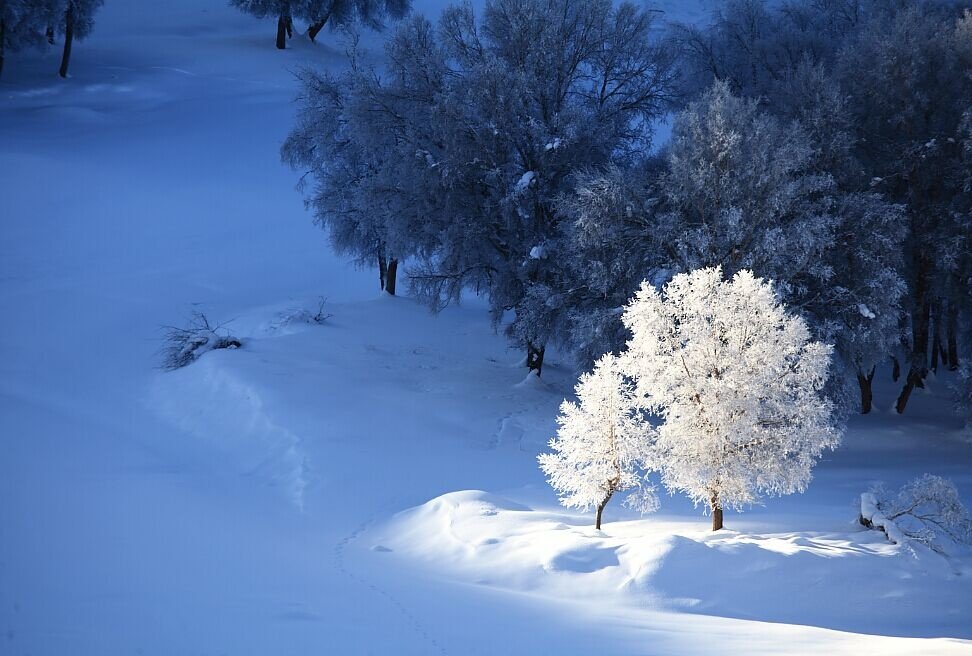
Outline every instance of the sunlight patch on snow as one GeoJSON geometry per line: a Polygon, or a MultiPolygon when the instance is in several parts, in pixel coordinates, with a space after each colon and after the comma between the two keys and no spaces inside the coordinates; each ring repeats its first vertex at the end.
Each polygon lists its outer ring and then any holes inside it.
{"type": "Polygon", "coordinates": [[[532,510],[507,499],[476,490],[448,493],[400,514],[368,537],[385,549],[447,577],[509,591],[527,592],[551,599],[572,598],[580,589],[590,603],[693,613],[888,635],[936,635],[937,627],[972,613],[972,599],[952,564],[934,555],[920,559],[883,539],[879,532],[851,530],[841,533],[790,532],[760,535],[724,530],[712,534],[702,521],[693,522],[652,519],[605,523],[603,532],[593,529],[591,515],[532,510]],[[814,591],[822,588],[830,590],[825,604],[814,591]]]}

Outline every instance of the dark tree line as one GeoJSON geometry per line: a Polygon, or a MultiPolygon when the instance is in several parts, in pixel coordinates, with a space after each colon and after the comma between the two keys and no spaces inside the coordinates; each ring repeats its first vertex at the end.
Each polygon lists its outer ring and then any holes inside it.
{"type": "Polygon", "coordinates": [[[60,77],[67,77],[74,39],[82,40],[90,34],[94,26],[94,16],[105,0],[0,0],[0,74],[2,74],[5,53],[54,45],[58,36],[64,38],[59,73],[60,77]]]}
{"type": "Polygon", "coordinates": [[[277,19],[276,43],[277,49],[285,49],[287,40],[293,36],[295,18],[308,22],[307,35],[313,42],[324,26],[339,27],[360,23],[375,29],[381,28],[386,18],[400,19],[407,13],[411,4],[410,0],[230,0],[230,4],[249,14],[259,18],[273,17],[277,19]]]}
{"type": "MultiPolygon", "coordinates": [[[[968,130],[972,91],[972,14],[959,3],[876,0],[803,0],[772,9],[760,2],[745,0],[727,3],[708,29],[681,27],[690,88],[702,89],[713,79],[723,80],[737,93],[756,98],[768,113],[802,119],[804,125],[824,130],[818,148],[825,152],[839,130],[844,157],[822,162],[842,189],[870,191],[899,206],[903,214],[894,222],[902,237],[896,269],[907,287],[901,305],[899,343],[885,354],[894,359],[894,375],[904,379],[895,407],[903,413],[914,387],[922,387],[929,371],[959,368],[959,344],[970,339],[970,222],[968,130]],[[812,68],[844,109],[810,117],[799,114],[821,108],[820,95],[779,93],[780,85],[812,68]]],[[[858,372],[865,410],[869,407],[872,367],[858,372]]],[[[872,236],[859,228],[848,235],[854,239],[868,239],[872,236]]]]}
{"type": "MultiPolygon", "coordinates": [[[[67,77],[74,40],[84,40],[93,31],[95,14],[105,0],[0,0],[0,74],[2,74],[5,53],[55,45],[57,37],[63,37],[62,55],[59,71],[60,77],[67,77]]],[[[273,17],[277,19],[276,47],[285,50],[287,39],[293,36],[295,18],[308,22],[307,35],[313,41],[325,26],[336,28],[358,23],[380,30],[386,19],[400,19],[409,11],[411,0],[230,0],[230,4],[244,12],[260,18],[273,17]]]]}
{"type": "Polygon", "coordinates": [[[363,65],[352,49],[350,67],[341,74],[305,72],[298,124],[283,147],[284,160],[305,173],[308,204],[339,250],[378,265],[383,286],[389,277],[387,262],[409,262],[407,280],[416,295],[436,310],[470,290],[488,296],[494,319],[526,354],[527,367],[540,373],[546,346],[554,342],[571,350],[585,369],[602,353],[619,351],[628,335],[620,321],[622,308],[643,279],[660,286],[677,273],[718,265],[728,274],[745,269],[774,280],[784,303],[800,311],[817,339],[834,345],[835,371],[828,394],[842,406],[871,410],[876,369],[894,362],[900,371],[899,413],[932,370],[958,368],[970,343],[972,240],[972,14],[952,3],[875,0],[798,0],[771,6],[756,0],[732,0],[705,26],[677,26],[660,32],[651,14],[628,4],[571,0],[490,0],[478,17],[467,5],[448,8],[435,24],[420,16],[405,21],[389,40],[383,70],[363,65]],[[673,137],[660,150],[651,146],[655,124],[671,112],[673,137]]]}
{"type": "Polygon", "coordinates": [[[569,310],[567,295],[559,293],[570,276],[566,216],[556,208],[578,170],[609,165],[632,165],[651,140],[645,126],[662,115],[672,98],[673,59],[652,35],[653,16],[626,3],[615,7],[607,0],[584,2],[502,0],[488,3],[480,18],[467,5],[448,8],[436,25],[421,16],[406,20],[387,44],[387,67],[384,76],[354,60],[345,75],[305,73],[303,102],[297,127],[282,149],[286,161],[310,171],[315,186],[308,200],[338,249],[372,261],[386,254],[416,260],[408,278],[414,291],[436,310],[457,299],[470,288],[487,295],[497,324],[509,310],[516,315],[506,332],[526,351],[528,368],[541,371],[545,350],[569,310]]]}

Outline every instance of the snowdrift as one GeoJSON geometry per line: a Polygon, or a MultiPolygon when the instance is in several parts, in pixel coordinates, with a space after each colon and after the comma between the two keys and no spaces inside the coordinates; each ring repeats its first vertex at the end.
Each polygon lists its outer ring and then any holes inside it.
{"type": "Polygon", "coordinates": [[[581,594],[590,603],[820,627],[843,631],[898,636],[972,638],[972,597],[969,580],[972,569],[968,555],[947,560],[931,552],[920,557],[887,541],[882,533],[856,529],[849,519],[846,533],[793,532],[758,535],[727,530],[711,533],[702,519],[694,523],[667,517],[605,523],[603,531],[594,530],[590,516],[530,508],[487,492],[464,491],[447,494],[401,513],[366,537],[376,551],[418,562],[429,572],[479,585],[567,600],[581,594]]]}

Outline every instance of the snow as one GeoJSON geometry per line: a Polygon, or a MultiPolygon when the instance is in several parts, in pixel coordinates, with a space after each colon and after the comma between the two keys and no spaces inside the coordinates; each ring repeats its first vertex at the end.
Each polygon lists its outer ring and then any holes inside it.
{"type": "MultiPolygon", "coordinates": [[[[516,195],[521,194],[530,187],[536,177],[536,173],[533,171],[527,171],[521,176],[514,186],[514,194],[516,195]]],[[[532,251],[530,256],[533,257],[532,251]]]]}
{"type": "Polygon", "coordinates": [[[758,623],[804,624],[811,615],[815,629],[791,627],[799,654],[807,644],[819,642],[822,650],[904,653],[913,648],[933,653],[950,653],[946,640],[925,644],[879,636],[912,635],[941,635],[943,625],[960,623],[968,607],[968,587],[942,559],[923,561],[889,543],[881,532],[861,530],[850,522],[831,531],[764,533],[728,530],[713,534],[701,522],[670,515],[644,520],[608,522],[600,532],[574,514],[543,508],[532,509],[483,491],[449,493],[402,513],[380,528],[364,533],[363,539],[376,545],[399,567],[421,563],[429,576],[457,577],[471,585],[517,591],[541,602],[576,597],[582,590],[584,601],[604,615],[638,617],[643,626],[659,632],[674,626],[683,631],[701,630],[715,618],[733,618],[759,635],[758,623]],[[824,605],[814,591],[823,585],[833,594],[824,605]]]}
{"type": "Polygon", "coordinates": [[[877,501],[873,493],[868,492],[861,494],[861,518],[871,523],[874,527],[883,531],[892,543],[904,545],[909,543],[908,539],[893,520],[884,515],[878,508],[877,501]]]}
{"type": "MultiPolygon", "coordinates": [[[[0,620],[0,653],[42,655],[392,653],[396,654],[691,653],[800,653],[971,653],[972,571],[968,554],[914,558],[876,532],[855,526],[860,493],[878,479],[896,486],[927,470],[954,479],[968,505],[972,491],[972,450],[943,408],[936,382],[914,397],[905,417],[882,412],[853,422],[842,446],[820,462],[808,492],[725,517],[730,530],[711,536],[706,518],[679,496],[662,498],[661,514],[642,520],[617,502],[606,508],[604,532],[593,532],[591,516],[561,510],[535,462],[554,430],[557,409],[574,385],[574,372],[557,353],[548,352],[542,380],[525,375],[476,298],[435,318],[410,299],[377,296],[377,275],[333,256],[294,192],[295,174],[279,164],[278,148],[293,122],[294,70],[305,64],[337,66],[345,46],[330,33],[315,47],[296,36],[284,53],[273,49],[274,21],[257,21],[217,2],[106,2],[91,38],[75,46],[70,80],[56,79],[57,53],[8,55],[0,87],[0,168],[4,196],[0,227],[0,620]],[[228,327],[244,347],[210,352],[178,372],[160,371],[161,326],[175,324],[195,308],[228,327]],[[330,317],[321,324],[305,320],[325,296],[330,317]]],[[[876,381],[878,405],[890,406],[894,390],[876,381]]]]}

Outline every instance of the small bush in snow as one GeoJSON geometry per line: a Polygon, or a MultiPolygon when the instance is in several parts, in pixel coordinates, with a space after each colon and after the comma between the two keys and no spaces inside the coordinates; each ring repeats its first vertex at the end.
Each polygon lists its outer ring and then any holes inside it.
{"type": "Polygon", "coordinates": [[[648,434],[651,427],[638,415],[632,385],[625,378],[615,357],[608,353],[596,363],[592,372],[582,375],[575,389],[579,403],[564,401],[557,419],[559,426],[558,434],[548,445],[555,452],[538,456],[541,468],[548,477],[549,483],[560,493],[560,501],[564,506],[585,509],[596,508],[595,528],[600,529],[603,509],[616,492],[634,490],[625,503],[644,512],[655,511],[658,500],[639,472],[646,466],[650,445],[648,434]]]}
{"type": "Polygon", "coordinates": [[[322,324],[333,315],[326,312],[325,307],[327,299],[323,297],[320,297],[316,312],[310,315],[310,321],[317,324],[322,324]]]}
{"type": "Polygon", "coordinates": [[[184,327],[169,326],[165,328],[164,345],[161,351],[162,357],[162,368],[166,370],[174,370],[185,366],[193,362],[206,352],[217,349],[236,348],[241,347],[241,340],[227,333],[221,325],[212,325],[204,313],[194,311],[190,317],[188,325],[184,327]]]}
{"type": "Polygon", "coordinates": [[[952,481],[935,475],[925,474],[904,485],[896,495],[891,494],[880,485],[870,492],[862,494],[860,523],[865,526],[881,529],[893,543],[907,543],[910,539],[920,543],[942,554],[944,542],[972,543],[972,520],[952,481]]]}
{"type": "Polygon", "coordinates": [[[776,297],[772,284],[742,270],[726,281],[719,266],[675,276],[660,293],[646,281],[625,311],[623,321],[633,335],[623,358],[626,373],[635,379],[637,400],[657,420],[652,465],[659,470],[666,488],[685,492],[695,503],[706,503],[713,516],[713,531],[722,528],[722,508],[739,508],[759,501],[761,495],[780,495],[803,491],[811,479],[811,468],[823,450],[837,446],[840,436],[832,417],[832,403],[823,397],[832,347],[811,340],[806,322],[788,312],[776,297]]]}
{"type": "Polygon", "coordinates": [[[325,311],[326,299],[321,296],[316,310],[304,308],[291,309],[280,314],[276,320],[271,325],[271,329],[279,329],[292,324],[312,324],[323,325],[332,315],[325,311]]]}

